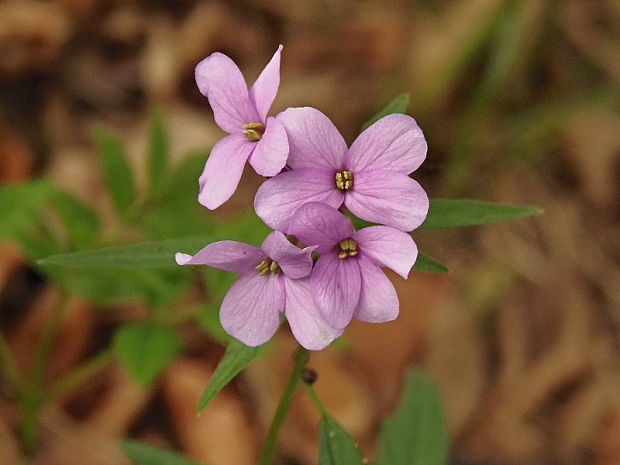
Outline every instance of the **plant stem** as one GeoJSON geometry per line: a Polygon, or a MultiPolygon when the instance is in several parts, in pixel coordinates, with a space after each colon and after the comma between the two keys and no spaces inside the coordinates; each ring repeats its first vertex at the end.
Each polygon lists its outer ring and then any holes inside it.
{"type": "Polygon", "coordinates": [[[277,436],[288,411],[292,403],[293,395],[298,384],[301,379],[301,374],[307,363],[309,358],[309,352],[302,347],[299,347],[296,353],[294,366],[273,418],[264,444],[261,453],[259,465],[270,465],[272,462],[276,444],[277,436]]]}
{"type": "Polygon", "coordinates": [[[61,378],[52,384],[47,393],[47,400],[50,401],[62,396],[89,377],[100,371],[103,367],[109,363],[112,358],[113,354],[112,348],[107,348],[96,355],[65,375],[61,378]]]}
{"type": "Polygon", "coordinates": [[[322,416],[326,416],[327,414],[326,410],[314,388],[311,384],[305,383],[304,384],[306,387],[313,402],[321,414],[322,416]]]}
{"type": "Polygon", "coordinates": [[[0,369],[7,379],[14,394],[19,395],[24,389],[24,380],[19,371],[12,355],[9,347],[3,334],[0,331],[0,369]]]}

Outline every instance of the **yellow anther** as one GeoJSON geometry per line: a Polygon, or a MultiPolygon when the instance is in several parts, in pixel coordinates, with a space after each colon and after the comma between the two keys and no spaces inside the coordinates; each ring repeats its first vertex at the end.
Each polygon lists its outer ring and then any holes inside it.
{"type": "Polygon", "coordinates": [[[354,240],[350,238],[346,238],[339,242],[339,246],[340,250],[338,254],[339,258],[344,258],[357,255],[357,244],[354,240]]]}
{"type": "Polygon", "coordinates": [[[341,190],[350,190],[353,186],[353,173],[347,170],[343,170],[335,174],[336,187],[341,190]]]}
{"type": "Polygon", "coordinates": [[[270,270],[274,276],[278,274],[281,270],[279,265],[276,261],[272,261],[269,270],[270,268],[270,270]]]}
{"type": "Polygon", "coordinates": [[[251,122],[244,125],[244,130],[242,131],[249,141],[255,142],[261,139],[264,132],[265,126],[261,123],[255,122],[251,122]]]}
{"type": "Polygon", "coordinates": [[[263,276],[270,272],[275,276],[282,270],[277,262],[270,259],[268,259],[260,262],[255,268],[258,272],[258,276],[263,276]]]}
{"type": "Polygon", "coordinates": [[[265,260],[261,262],[254,268],[258,271],[258,275],[261,276],[265,275],[269,270],[270,266],[270,263],[265,260]]]}

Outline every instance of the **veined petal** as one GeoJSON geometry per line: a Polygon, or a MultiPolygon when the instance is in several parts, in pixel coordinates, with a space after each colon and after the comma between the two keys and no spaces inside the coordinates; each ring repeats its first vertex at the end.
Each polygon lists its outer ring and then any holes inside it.
{"type": "Polygon", "coordinates": [[[241,72],[235,63],[228,57],[221,53],[217,52],[210,55],[198,64],[195,69],[195,79],[201,93],[208,98],[213,111],[216,123],[223,129],[231,134],[241,133],[244,124],[251,122],[262,122],[249,96],[246,83],[241,72]]]}
{"type": "Polygon", "coordinates": [[[411,231],[420,225],[427,216],[429,205],[429,200],[424,190],[416,181],[401,173],[380,170],[372,171],[354,172],[354,187],[346,193],[345,204],[349,210],[361,219],[394,227],[404,231],[411,231]]]}
{"type": "Polygon", "coordinates": [[[360,299],[354,315],[355,318],[362,321],[373,323],[380,323],[393,320],[399,315],[399,302],[397,294],[393,285],[383,271],[368,258],[361,256],[358,261],[360,269],[361,281],[361,290],[360,299]]]}
{"type": "Polygon", "coordinates": [[[289,152],[288,165],[295,169],[302,168],[324,168],[335,172],[344,169],[345,156],[347,151],[346,143],[333,123],[320,111],[311,107],[302,107],[298,108],[290,108],[279,114],[277,118],[284,126],[288,135],[289,143],[289,152]]]}
{"type": "Polygon", "coordinates": [[[292,332],[298,342],[305,348],[311,350],[318,350],[322,349],[328,345],[336,338],[342,334],[343,330],[338,330],[330,327],[323,317],[313,301],[310,291],[310,278],[294,280],[285,277],[284,280],[286,295],[285,314],[289,323],[292,332]]]}
{"type": "Polygon", "coordinates": [[[282,124],[275,117],[269,117],[266,122],[265,131],[261,139],[255,143],[255,148],[248,161],[259,175],[271,177],[277,175],[285,166],[289,150],[287,134],[282,124]]]}
{"type": "Polygon", "coordinates": [[[263,70],[249,91],[249,94],[254,104],[261,121],[265,121],[268,112],[276,96],[280,81],[280,57],[283,46],[280,44],[272,58],[263,70]]]}
{"type": "Polygon", "coordinates": [[[417,258],[418,251],[415,243],[409,234],[391,227],[383,226],[372,226],[356,231],[352,237],[357,243],[360,254],[371,259],[376,265],[388,267],[406,279],[417,258]]]}
{"type": "Polygon", "coordinates": [[[310,245],[318,245],[317,251],[321,253],[331,252],[338,243],[341,240],[352,236],[354,231],[351,223],[347,217],[346,217],[335,208],[323,203],[315,202],[310,202],[305,204],[296,211],[291,220],[288,231],[291,234],[295,236],[305,244],[310,245]]]}
{"type": "Polygon", "coordinates": [[[412,117],[402,114],[391,114],[380,119],[360,134],[349,149],[347,163],[350,169],[356,173],[366,170],[386,170],[398,172],[406,175],[417,169],[425,159],[427,150],[427,143],[420,128],[412,117]]]}
{"type": "Polygon", "coordinates": [[[218,207],[228,200],[236,190],[243,171],[244,165],[254,148],[254,144],[246,139],[241,133],[227,136],[219,140],[212,149],[199,180],[200,191],[198,199],[199,203],[212,210],[218,207]]]}
{"type": "Polygon", "coordinates": [[[322,169],[294,169],[280,174],[264,182],[258,190],[255,198],[254,205],[257,215],[268,225],[273,229],[286,232],[291,218],[296,210],[304,204],[310,201],[315,201],[325,203],[334,207],[338,207],[343,203],[344,195],[335,185],[332,172],[322,169]]]}
{"type": "Polygon", "coordinates": [[[359,302],[361,287],[361,282],[359,266],[356,257],[339,258],[335,251],[321,255],[315,264],[310,280],[312,295],[315,303],[329,326],[338,329],[342,329],[348,325],[359,302]]]}
{"type": "Polygon", "coordinates": [[[199,251],[193,256],[185,254],[176,254],[176,260],[179,265],[208,265],[220,269],[237,273],[242,273],[251,270],[267,256],[261,249],[241,242],[227,240],[213,243],[208,245],[199,251]]]}
{"type": "Polygon", "coordinates": [[[253,270],[242,275],[229,289],[222,302],[220,313],[220,320],[224,329],[230,334],[248,346],[257,346],[263,344],[271,338],[279,326],[279,313],[284,310],[285,296],[283,280],[283,276],[274,276],[270,273],[260,276],[253,270]]]}
{"type": "Polygon", "coordinates": [[[278,231],[274,231],[266,237],[261,246],[261,248],[266,255],[277,262],[286,277],[293,279],[298,279],[308,276],[311,272],[313,264],[311,253],[316,247],[308,247],[301,249],[297,247],[287,240],[284,234],[278,231]]]}

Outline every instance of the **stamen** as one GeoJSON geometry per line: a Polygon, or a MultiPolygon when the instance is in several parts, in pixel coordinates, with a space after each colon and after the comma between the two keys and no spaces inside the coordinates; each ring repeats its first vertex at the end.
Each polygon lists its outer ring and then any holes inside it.
{"type": "Polygon", "coordinates": [[[256,122],[251,122],[243,125],[244,130],[242,131],[249,141],[255,142],[261,139],[264,132],[265,127],[262,123],[256,122]]]}
{"type": "Polygon", "coordinates": [[[281,270],[280,266],[279,265],[276,261],[272,261],[269,270],[270,268],[270,270],[274,276],[278,274],[281,270]]]}
{"type": "Polygon", "coordinates": [[[275,261],[268,258],[268,259],[261,261],[255,268],[258,272],[258,276],[263,276],[267,274],[270,270],[273,276],[278,275],[281,270],[279,264],[275,261]]]}
{"type": "Polygon", "coordinates": [[[335,174],[336,187],[341,190],[345,191],[351,189],[353,186],[353,173],[347,170],[343,170],[335,174]]]}
{"type": "Polygon", "coordinates": [[[346,238],[339,242],[339,246],[340,250],[337,256],[342,259],[351,256],[357,255],[357,244],[354,240],[350,238],[346,238]]]}

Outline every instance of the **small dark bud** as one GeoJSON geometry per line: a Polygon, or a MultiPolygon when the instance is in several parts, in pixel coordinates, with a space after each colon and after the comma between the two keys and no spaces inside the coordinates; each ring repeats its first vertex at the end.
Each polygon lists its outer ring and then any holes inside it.
{"type": "Polygon", "coordinates": [[[304,382],[311,385],[312,384],[317,380],[318,376],[317,372],[315,370],[306,368],[307,369],[304,369],[301,376],[304,382]]]}

